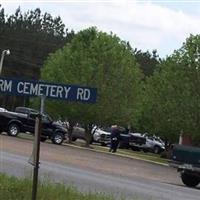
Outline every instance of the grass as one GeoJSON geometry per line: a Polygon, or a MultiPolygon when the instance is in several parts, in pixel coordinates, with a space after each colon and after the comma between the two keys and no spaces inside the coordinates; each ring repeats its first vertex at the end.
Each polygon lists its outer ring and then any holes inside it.
{"type": "MultiPolygon", "coordinates": [[[[148,152],[139,151],[135,151],[128,149],[119,149],[117,150],[118,154],[119,154],[134,158],[142,159],[144,160],[151,161],[163,164],[167,164],[169,160],[161,158],[159,154],[154,154],[149,152],[147,153],[148,152]]],[[[94,149],[99,150],[104,152],[108,152],[108,147],[103,147],[95,145],[93,145],[94,149]]]]}
{"type": "MultiPolygon", "coordinates": [[[[65,186],[64,184],[58,183],[54,183],[54,184],[47,181],[41,182],[38,185],[38,189],[37,200],[90,200],[114,200],[114,197],[99,193],[100,194],[88,193],[82,193],[78,191],[75,187],[65,186]]],[[[20,179],[12,176],[8,176],[2,173],[0,173],[0,199],[3,200],[27,200],[31,199],[32,189],[32,182],[29,178],[20,179]]]]}
{"type": "Polygon", "coordinates": [[[119,152],[126,155],[130,155],[134,157],[140,158],[145,160],[157,162],[163,164],[167,164],[168,162],[168,160],[166,159],[161,158],[159,154],[147,153],[140,151],[127,150],[123,149],[125,150],[119,150],[119,152]],[[131,151],[133,152],[130,152],[131,151]]]}

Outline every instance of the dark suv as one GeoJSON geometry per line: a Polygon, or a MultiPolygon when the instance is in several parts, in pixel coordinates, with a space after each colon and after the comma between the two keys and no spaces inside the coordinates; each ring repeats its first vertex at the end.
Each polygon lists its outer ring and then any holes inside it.
{"type": "MultiPolygon", "coordinates": [[[[16,136],[21,132],[27,132],[34,133],[35,125],[35,119],[39,113],[38,111],[31,108],[23,107],[17,107],[14,112],[4,111],[6,112],[0,112],[0,132],[4,131],[8,133],[8,135],[12,136],[16,136]]],[[[67,129],[66,129],[58,123],[52,121],[52,119],[47,114],[43,114],[42,117],[42,124],[41,141],[45,141],[47,139],[51,139],[52,143],[57,144],[62,144],[62,143],[65,138],[66,134],[68,134],[67,129]]]]}

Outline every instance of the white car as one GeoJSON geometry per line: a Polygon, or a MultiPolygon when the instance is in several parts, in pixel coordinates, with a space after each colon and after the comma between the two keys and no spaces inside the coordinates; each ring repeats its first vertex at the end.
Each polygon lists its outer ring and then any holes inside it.
{"type": "Polygon", "coordinates": [[[159,138],[154,136],[146,136],[146,145],[149,150],[157,154],[165,150],[165,145],[163,141],[159,138]]]}
{"type": "Polygon", "coordinates": [[[163,141],[158,137],[154,136],[150,136],[146,134],[136,133],[132,133],[132,135],[140,137],[138,136],[142,137],[141,136],[146,138],[146,143],[139,146],[139,148],[145,151],[149,151],[157,154],[165,150],[165,145],[163,141]]]}
{"type": "Polygon", "coordinates": [[[8,111],[4,108],[0,107],[0,112],[6,112],[8,111]]]}
{"type": "Polygon", "coordinates": [[[107,127],[109,128],[101,127],[101,128],[97,126],[94,126],[92,130],[93,140],[94,142],[98,142],[99,143],[103,146],[105,146],[110,143],[111,128],[107,127]]]}

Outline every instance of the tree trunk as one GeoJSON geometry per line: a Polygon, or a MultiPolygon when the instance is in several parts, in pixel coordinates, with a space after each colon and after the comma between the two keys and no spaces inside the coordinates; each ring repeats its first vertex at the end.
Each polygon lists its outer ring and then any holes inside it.
{"type": "Polygon", "coordinates": [[[85,132],[85,136],[86,140],[85,147],[90,147],[90,145],[92,141],[92,133],[91,135],[92,125],[90,124],[84,124],[85,132]]]}
{"type": "Polygon", "coordinates": [[[71,120],[69,120],[69,127],[67,127],[68,129],[68,140],[69,138],[68,143],[72,143],[72,136],[73,128],[75,124],[75,122],[71,120]]]}

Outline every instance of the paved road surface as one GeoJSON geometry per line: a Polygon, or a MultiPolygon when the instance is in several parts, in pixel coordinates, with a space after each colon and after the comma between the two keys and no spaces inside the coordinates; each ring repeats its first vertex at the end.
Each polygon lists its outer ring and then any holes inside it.
{"type": "MultiPolygon", "coordinates": [[[[185,187],[179,180],[176,173],[173,169],[130,159],[117,157],[110,154],[100,154],[96,152],[92,152],[87,150],[78,150],[74,148],[65,146],[58,146],[44,143],[41,147],[41,157],[40,178],[47,178],[55,182],[63,182],[66,184],[72,184],[77,187],[81,191],[95,191],[113,194],[117,197],[124,196],[128,199],[133,199],[133,197],[138,197],[139,199],[150,200],[199,200],[200,192],[200,188],[194,189],[185,187]],[[69,160],[65,163],[62,159],[65,154],[67,158],[73,156],[73,159],[69,160]],[[109,169],[105,168],[111,166],[111,161],[113,164],[113,168],[109,169]],[[103,165],[99,166],[99,159],[103,165]],[[55,157],[57,153],[61,153],[57,157],[55,157]],[[70,156],[66,155],[70,152],[70,156]],[[66,153],[61,155],[62,152],[66,153]],[[130,169],[132,169],[132,174],[130,169]]],[[[0,171],[17,176],[31,176],[32,166],[27,162],[31,148],[31,141],[23,140],[19,138],[12,138],[5,136],[0,136],[0,171]],[[22,149],[26,149],[26,151],[21,151],[22,149]]]]}

